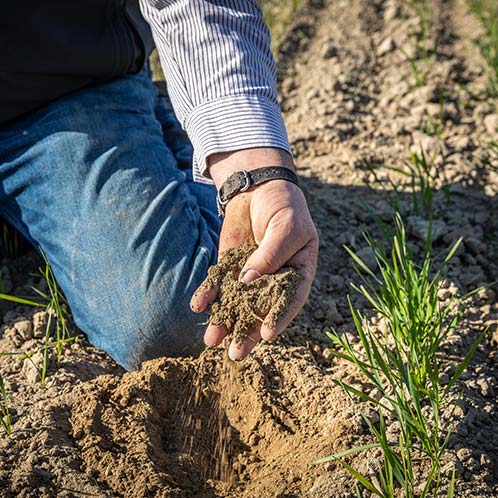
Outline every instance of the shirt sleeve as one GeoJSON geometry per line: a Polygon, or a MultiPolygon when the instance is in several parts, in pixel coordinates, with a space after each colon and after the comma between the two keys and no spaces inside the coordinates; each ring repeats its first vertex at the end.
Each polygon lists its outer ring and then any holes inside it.
{"type": "Polygon", "coordinates": [[[291,152],[282,116],[277,99],[275,62],[270,50],[270,35],[257,0],[140,0],[141,10],[151,27],[165,75],[169,94],[176,114],[194,146],[193,172],[195,181],[210,182],[205,160],[210,154],[256,147],[276,147],[291,152]]]}

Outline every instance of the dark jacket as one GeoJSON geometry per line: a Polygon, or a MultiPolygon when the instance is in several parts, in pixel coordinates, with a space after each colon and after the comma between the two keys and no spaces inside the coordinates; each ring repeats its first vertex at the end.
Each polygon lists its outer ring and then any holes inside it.
{"type": "Polygon", "coordinates": [[[64,95],[87,86],[116,78],[125,74],[140,70],[153,47],[152,36],[148,26],[140,13],[137,0],[24,0],[2,2],[0,18],[0,125],[38,108],[64,95]]]}

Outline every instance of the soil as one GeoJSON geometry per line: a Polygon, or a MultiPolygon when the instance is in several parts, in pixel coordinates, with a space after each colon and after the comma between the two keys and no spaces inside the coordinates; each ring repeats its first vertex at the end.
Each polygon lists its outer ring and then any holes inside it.
{"type": "MultiPolygon", "coordinates": [[[[372,441],[359,413],[369,407],[348,397],[334,382],[337,377],[368,392],[370,388],[351,366],[330,355],[326,331],[335,328],[354,344],[358,341],[348,308],[348,294],[373,329],[383,324],[348,284],[356,279],[343,245],[348,245],[373,267],[372,256],[361,234],[368,229],[374,237],[383,237],[377,220],[390,224],[396,206],[408,221],[408,236],[414,251],[422,251],[427,225],[420,196],[411,196],[407,165],[412,151],[424,152],[432,161],[433,204],[438,225],[433,248],[441,258],[456,239],[464,237],[438,295],[443,303],[480,285],[498,281],[498,196],[498,159],[488,144],[498,139],[496,103],[486,93],[487,84],[475,38],[479,35],[479,25],[462,0],[428,0],[430,21],[427,44],[436,53],[432,60],[416,62],[427,75],[425,83],[417,87],[408,57],[414,54],[423,28],[417,15],[402,0],[309,0],[282,43],[279,53],[281,100],[303,187],[321,237],[318,272],[309,301],[300,315],[275,343],[258,345],[248,359],[237,364],[227,361],[223,348],[207,350],[200,358],[164,359],[147,362],[139,372],[126,373],[108,357],[90,346],[81,334],[66,350],[57,369],[56,358],[51,356],[45,388],[41,387],[35,366],[40,356],[24,359],[19,355],[0,357],[0,369],[10,396],[14,430],[12,438],[0,437],[0,497],[138,497],[142,496],[260,498],[354,498],[354,482],[338,464],[310,465],[316,458],[372,441]]],[[[456,496],[465,498],[498,497],[498,374],[497,370],[498,310],[494,285],[480,291],[469,303],[465,319],[444,345],[442,382],[449,378],[481,330],[489,331],[454,391],[461,394],[444,470],[444,485],[454,463],[457,475],[456,496]]],[[[27,307],[5,305],[0,332],[0,352],[28,353],[42,347],[45,315],[27,307]]],[[[30,285],[43,289],[43,281],[28,275],[37,267],[32,255],[1,262],[4,291],[27,296],[30,285]]],[[[350,464],[365,474],[374,471],[381,455],[372,450],[349,457],[350,464]]]]}
{"type": "Polygon", "coordinates": [[[245,340],[268,315],[268,325],[273,328],[284,317],[293,301],[298,287],[303,278],[298,269],[287,266],[272,275],[264,275],[247,284],[239,281],[241,272],[250,255],[256,250],[257,244],[245,243],[238,248],[229,250],[224,253],[217,264],[209,269],[208,275],[200,287],[208,289],[217,288],[218,292],[217,299],[208,308],[211,324],[225,326],[229,335],[233,335],[234,340],[239,343],[245,340]]]}

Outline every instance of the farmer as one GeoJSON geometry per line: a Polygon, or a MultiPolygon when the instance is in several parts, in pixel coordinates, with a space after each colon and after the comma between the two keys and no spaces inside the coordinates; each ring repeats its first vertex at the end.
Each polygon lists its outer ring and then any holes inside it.
{"type": "MultiPolygon", "coordinates": [[[[127,369],[137,368],[142,361],[160,356],[190,354],[199,350],[206,316],[193,313],[204,311],[216,290],[195,292],[219,253],[253,236],[259,246],[242,271],[246,283],[290,263],[298,263],[305,278],[287,318],[273,330],[265,324],[242,344],[229,346],[232,359],[243,359],[260,339],[272,340],[301,308],[309,292],[316,267],[318,240],[305,199],[295,180],[293,162],[275,91],[275,65],[269,49],[269,35],[256,0],[141,0],[89,0],[78,2],[24,0],[3,5],[0,20],[0,214],[45,254],[69,302],[76,324],[86,333],[91,343],[105,351],[127,369]],[[159,52],[170,96],[157,96],[146,61],[155,43],[159,52]],[[218,208],[215,197],[221,188],[218,208]]],[[[204,333],[205,345],[219,345],[227,331],[211,324],[204,333]]]]}

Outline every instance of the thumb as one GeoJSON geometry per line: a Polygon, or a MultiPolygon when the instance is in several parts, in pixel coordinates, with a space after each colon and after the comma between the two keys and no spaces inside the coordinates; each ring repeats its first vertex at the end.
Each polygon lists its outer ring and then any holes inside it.
{"type": "Polygon", "coordinates": [[[274,273],[280,269],[293,255],[292,249],[290,248],[290,244],[286,244],[281,241],[278,244],[270,240],[265,237],[257,249],[250,255],[241,272],[240,281],[246,284],[255,280],[263,275],[274,273]]]}

